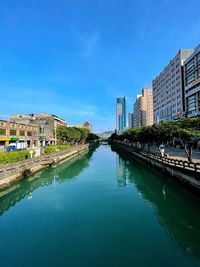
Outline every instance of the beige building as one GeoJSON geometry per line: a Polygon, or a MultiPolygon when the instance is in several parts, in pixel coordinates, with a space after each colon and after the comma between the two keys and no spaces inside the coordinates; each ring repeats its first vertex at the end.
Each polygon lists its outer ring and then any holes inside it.
{"type": "Polygon", "coordinates": [[[154,119],[154,123],[158,123],[161,121],[175,120],[185,116],[185,100],[184,93],[183,70],[183,64],[186,59],[192,54],[193,50],[179,50],[177,54],[169,63],[159,75],[154,79],[152,83],[153,93],[153,99],[154,119]]]}
{"type": "Polygon", "coordinates": [[[90,132],[91,134],[92,132],[92,128],[93,128],[91,124],[87,121],[86,121],[83,123],[83,127],[89,130],[90,132]]]}
{"type": "Polygon", "coordinates": [[[16,145],[16,143],[20,145],[20,143],[26,144],[27,145],[21,148],[23,148],[33,146],[38,146],[39,144],[39,128],[37,125],[33,125],[20,123],[4,121],[5,120],[0,120],[0,149],[4,149],[6,146],[11,145],[11,144],[16,145]]]}
{"type": "Polygon", "coordinates": [[[153,125],[153,101],[152,88],[144,88],[142,91],[142,95],[138,95],[134,104],[133,119],[133,128],[153,125]]]}
{"type": "Polygon", "coordinates": [[[44,145],[47,144],[53,144],[57,142],[56,134],[56,130],[58,126],[67,126],[67,122],[63,119],[53,114],[45,113],[38,113],[34,114],[14,114],[10,116],[11,121],[12,121],[20,123],[28,124],[36,126],[40,129],[38,134],[40,141],[40,143],[44,145]]]}
{"type": "Polygon", "coordinates": [[[91,134],[92,132],[92,125],[87,121],[82,124],[71,125],[70,127],[80,128],[84,128],[88,129],[91,134]]]}

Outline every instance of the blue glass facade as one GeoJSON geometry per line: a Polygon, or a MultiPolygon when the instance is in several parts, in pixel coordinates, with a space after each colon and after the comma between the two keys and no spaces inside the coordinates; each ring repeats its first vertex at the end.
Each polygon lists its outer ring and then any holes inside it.
{"type": "Polygon", "coordinates": [[[116,127],[117,133],[121,134],[121,132],[122,134],[127,126],[127,122],[126,109],[126,101],[127,97],[119,97],[121,98],[117,98],[116,111],[116,127]]]}

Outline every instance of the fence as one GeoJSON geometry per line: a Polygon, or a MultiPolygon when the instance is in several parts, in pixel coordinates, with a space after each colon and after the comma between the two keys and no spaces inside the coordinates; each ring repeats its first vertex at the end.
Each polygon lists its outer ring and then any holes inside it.
{"type": "Polygon", "coordinates": [[[143,151],[139,148],[133,147],[131,143],[121,142],[123,141],[119,141],[117,142],[119,146],[126,147],[126,150],[130,152],[134,152],[137,156],[137,154],[145,157],[148,159],[153,161],[153,160],[165,165],[166,166],[178,169],[180,171],[183,173],[186,173],[190,175],[197,180],[200,180],[200,163],[196,163],[187,161],[169,158],[166,156],[162,157],[160,154],[156,153],[150,153],[146,151],[143,151]]]}
{"type": "Polygon", "coordinates": [[[10,177],[17,174],[25,175],[29,174],[30,170],[39,167],[47,166],[53,164],[80,152],[88,148],[88,145],[84,145],[64,150],[50,154],[41,156],[36,158],[25,160],[18,162],[5,164],[1,164],[0,167],[0,180],[2,180],[8,177],[10,177]]]}

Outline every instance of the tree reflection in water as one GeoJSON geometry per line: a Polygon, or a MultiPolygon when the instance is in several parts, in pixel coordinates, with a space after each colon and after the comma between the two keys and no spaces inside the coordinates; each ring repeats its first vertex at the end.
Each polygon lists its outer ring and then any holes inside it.
{"type": "Polygon", "coordinates": [[[160,224],[165,228],[165,230],[172,241],[176,243],[183,253],[190,257],[200,257],[200,207],[199,209],[200,198],[196,192],[192,192],[191,189],[187,189],[177,182],[172,179],[174,178],[165,175],[149,166],[145,166],[144,162],[136,162],[134,158],[129,154],[112,146],[112,150],[117,153],[123,168],[120,169],[125,173],[120,175],[124,178],[124,184],[128,176],[129,183],[133,183],[142,198],[152,206],[160,224]]]}
{"type": "Polygon", "coordinates": [[[38,188],[42,186],[47,186],[53,184],[56,182],[62,183],[63,182],[69,181],[73,179],[80,174],[83,170],[89,166],[89,162],[92,156],[96,149],[92,149],[92,150],[72,159],[68,162],[49,168],[32,176],[27,179],[13,185],[5,190],[0,192],[0,216],[7,210],[13,206],[22,199],[26,197],[30,200],[32,197],[32,192],[38,188]]]}

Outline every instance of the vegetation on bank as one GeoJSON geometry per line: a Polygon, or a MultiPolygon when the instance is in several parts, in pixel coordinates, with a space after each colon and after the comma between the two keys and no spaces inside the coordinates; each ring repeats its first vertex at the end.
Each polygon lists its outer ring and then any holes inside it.
{"type": "Polygon", "coordinates": [[[83,144],[87,142],[95,141],[99,139],[99,136],[95,134],[89,132],[89,130],[85,128],[77,128],[73,127],[59,126],[57,129],[57,138],[59,143],[62,144],[67,144],[71,145],[76,144],[83,144]]]}
{"type": "MultiPolygon", "coordinates": [[[[85,128],[77,128],[71,127],[59,126],[57,129],[57,136],[58,144],[57,146],[53,145],[48,146],[44,147],[44,151],[46,154],[50,154],[55,152],[64,150],[68,149],[72,147],[72,145],[89,143],[90,142],[97,141],[99,138],[99,136],[95,134],[89,132],[89,130],[85,128]]],[[[18,150],[11,152],[0,152],[0,164],[4,164],[9,163],[16,162],[28,159],[30,158],[30,150],[28,150],[16,151],[18,150]]],[[[32,157],[34,157],[35,153],[35,151],[34,150],[32,157]]]]}
{"type": "Polygon", "coordinates": [[[152,145],[155,145],[159,148],[161,144],[168,145],[173,145],[177,144],[183,147],[187,156],[188,161],[192,162],[192,150],[197,144],[200,140],[200,118],[184,118],[176,121],[161,122],[152,126],[131,129],[127,129],[122,135],[118,135],[115,133],[111,135],[111,140],[116,140],[127,141],[131,143],[139,143],[142,151],[144,148],[147,144],[149,153],[152,145]]]}
{"type": "Polygon", "coordinates": [[[60,145],[54,146],[56,145],[49,145],[51,146],[47,146],[44,148],[44,152],[47,154],[55,153],[55,152],[69,149],[72,147],[68,145],[60,145]]]}
{"type": "MultiPolygon", "coordinates": [[[[28,150],[24,150],[20,151],[4,152],[0,152],[0,164],[3,164],[16,162],[25,160],[30,158],[30,151],[28,150]]],[[[35,152],[34,150],[32,157],[34,157],[35,152]]]]}

